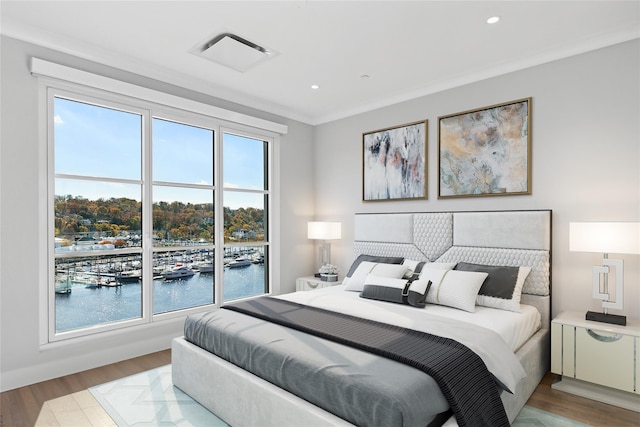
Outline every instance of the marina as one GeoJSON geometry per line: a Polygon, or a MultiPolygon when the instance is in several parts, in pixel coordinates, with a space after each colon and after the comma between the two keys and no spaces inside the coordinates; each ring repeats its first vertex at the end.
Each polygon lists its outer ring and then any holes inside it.
{"type": "MultiPolygon", "coordinates": [[[[88,253],[85,258],[61,259],[56,260],[56,294],[65,294],[70,292],[69,282],[85,282],[87,287],[98,288],[103,286],[116,287],[126,283],[134,283],[142,280],[141,255],[103,256],[88,253]]],[[[174,251],[154,253],[153,279],[160,279],[171,280],[188,277],[198,273],[214,273],[213,251],[203,250],[174,251]]],[[[235,268],[246,267],[252,264],[264,264],[264,255],[261,250],[253,248],[228,248],[225,252],[223,268],[235,268]]]]}
{"type": "MultiPolygon", "coordinates": [[[[128,256],[103,258],[91,257],[81,260],[56,260],[56,331],[60,332],[142,317],[142,282],[141,255],[128,256]]],[[[212,251],[174,251],[160,254],[154,258],[153,277],[153,314],[159,314],[214,303],[214,280],[215,276],[212,251]]],[[[264,256],[254,248],[229,253],[223,262],[224,301],[262,294],[266,289],[265,279],[264,256]],[[239,258],[243,259],[233,265],[243,264],[234,268],[229,265],[239,258]]]]}

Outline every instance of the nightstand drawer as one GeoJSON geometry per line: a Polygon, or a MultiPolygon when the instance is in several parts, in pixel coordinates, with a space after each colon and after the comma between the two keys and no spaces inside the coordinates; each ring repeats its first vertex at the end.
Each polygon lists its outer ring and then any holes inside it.
{"type": "Polygon", "coordinates": [[[575,331],[575,378],[634,393],[634,368],[635,358],[634,352],[635,338],[632,336],[586,328],[577,327],[575,331]]]}

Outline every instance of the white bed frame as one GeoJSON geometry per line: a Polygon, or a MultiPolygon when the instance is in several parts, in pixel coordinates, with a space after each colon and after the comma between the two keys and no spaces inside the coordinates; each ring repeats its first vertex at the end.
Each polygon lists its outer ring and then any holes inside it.
{"type": "MultiPolygon", "coordinates": [[[[356,214],[354,224],[354,256],[364,253],[385,256],[403,256],[408,259],[445,262],[460,261],[498,265],[531,266],[532,270],[523,288],[522,303],[535,306],[541,313],[542,328],[515,353],[528,375],[518,386],[515,394],[502,393],[502,398],[509,420],[513,421],[550,367],[550,318],[551,210],[531,211],[467,212],[381,214],[356,214]]],[[[320,408],[188,342],[183,338],[175,338],[172,345],[172,376],[175,385],[232,426],[347,426],[351,424],[320,408]]]]}

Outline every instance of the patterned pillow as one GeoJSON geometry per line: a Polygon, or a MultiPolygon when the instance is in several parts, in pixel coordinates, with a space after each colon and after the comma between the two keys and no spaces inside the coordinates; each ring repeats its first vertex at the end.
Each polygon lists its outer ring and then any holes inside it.
{"type": "Polygon", "coordinates": [[[431,281],[432,284],[427,295],[426,302],[432,304],[443,305],[459,309],[470,312],[475,312],[475,308],[478,291],[489,274],[482,272],[470,272],[453,270],[435,269],[423,269],[418,282],[431,281]]]}
{"type": "Polygon", "coordinates": [[[400,279],[404,276],[408,269],[407,267],[399,264],[376,263],[367,261],[362,261],[353,273],[351,277],[345,279],[342,283],[346,285],[344,289],[350,291],[362,291],[364,287],[365,281],[369,274],[373,274],[377,276],[400,279]]]}
{"type": "Polygon", "coordinates": [[[467,271],[484,272],[488,273],[488,277],[480,289],[477,298],[477,305],[510,311],[520,312],[520,303],[523,285],[532,268],[530,267],[519,267],[495,266],[465,263],[461,262],[456,266],[455,270],[467,271]]]}
{"type": "Polygon", "coordinates": [[[369,274],[366,279],[363,290],[359,297],[377,300],[411,305],[417,307],[423,308],[426,304],[426,297],[432,282],[420,282],[403,279],[399,279],[376,276],[369,274]]]}

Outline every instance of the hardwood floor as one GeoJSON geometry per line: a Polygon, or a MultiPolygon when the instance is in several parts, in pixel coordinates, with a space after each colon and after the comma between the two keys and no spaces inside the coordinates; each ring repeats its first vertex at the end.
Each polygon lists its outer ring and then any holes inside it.
{"type": "Polygon", "coordinates": [[[552,389],[551,384],[557,380],[557,376],[551,373],[547,373],[528,401],[527,405],[575,420],[593,426],[629,427],[640,426],[640,413],[584,398],[568,393],[552,389]]]}
{"type": "MultiPolygon", "coordinates": [[[[34,425],[45,402],[64,396],[83,391],[90,387],[171,363],[170,349],[67,376],[5,392],[0,394],[0,427],[29,427],[34,425]]],[[[619,408],[552,389],[551,384],[557,379],[554,374],[548,373],[527,403],[530,406],[576,420],[592,426],[601,426],[624,427],[640,426],[640,413],[619,408]]]]}
{"type": "MultiPolygon", "coordinates": [[[[45,403],[53,399],[79,392],[91,387],[171,363],[171,353],[169,349],[144,356],[123,361],[113,364],[54,379],[8,391],[0,394],[0,427],[30,427],[34,425],[45,403]]],[[[69,427],[85,427],[73,425],[69,427]]]]}

